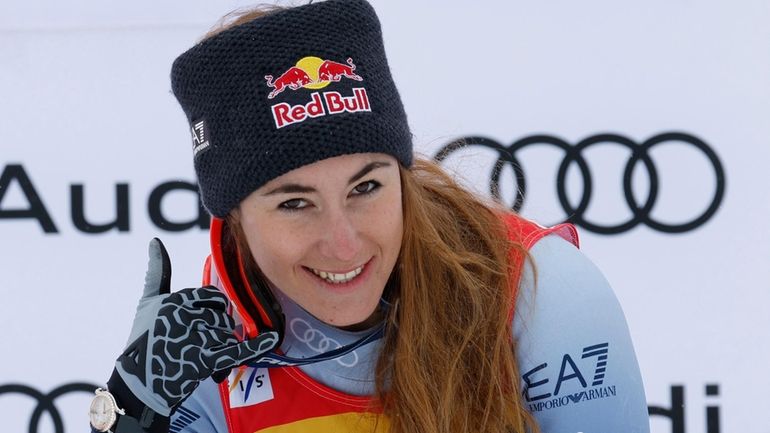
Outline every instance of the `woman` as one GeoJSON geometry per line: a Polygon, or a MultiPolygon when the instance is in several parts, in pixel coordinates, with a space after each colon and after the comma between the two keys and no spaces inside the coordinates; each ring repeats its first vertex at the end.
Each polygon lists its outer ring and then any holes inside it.
{"type": "Polygon", "coordinates": [[[373,432],[648,432],[642,383],[623,316],[605,279],[577,249],[575,228],[564,224],[547,230],[472,195],[432,163],[414,158],[407,120],[386,62],[378,19],[365,0],[331,0],[286,10],[255,11],[238,18],[177,58],[172,69],[172,87],[192,127],[194,162],[204,205],[212,215],[212,257],[201,287],[169,293],[170,262],[159,240],[150,243],[150,266],[131,335],[105,391],[98,390],[92,409],[92,425],[97,431],[136,432],[298,432],[302,431],[373,432]]]}

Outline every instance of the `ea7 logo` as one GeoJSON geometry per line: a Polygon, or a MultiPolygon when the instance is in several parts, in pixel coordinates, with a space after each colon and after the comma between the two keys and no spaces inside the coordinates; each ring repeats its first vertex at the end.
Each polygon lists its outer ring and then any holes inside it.
{"type": "Polygon", "coordinates": [[[209,143],[207,139],[208,134],[206,130],[207,129],[206,124],[204,120],[200,120],[193,123],[193,126],[191,127],[191,131],[193,143],[193,151],[195,157],[202,151],[209,147],[209,143]]]}
{"type": "Polygon", "coordinates": [[[595,398],[602,398],[614,395],[614,386],[601,388],[607,367],[609,347],[608,342],[584,347],[577,363],[569,353],[563,355],[560,364],[558,375],[553,375],[554,371],[547,362],[539,365],[526,372],[522,376],[524,383],[523,395],[528,403],[534,402],[554,397],[558,397],[566,391],[568,395],[563,396],[565,403],[574,403],[595,398]],[[600,388],[587,390],[589,388],[600,387],[600,388]]]}

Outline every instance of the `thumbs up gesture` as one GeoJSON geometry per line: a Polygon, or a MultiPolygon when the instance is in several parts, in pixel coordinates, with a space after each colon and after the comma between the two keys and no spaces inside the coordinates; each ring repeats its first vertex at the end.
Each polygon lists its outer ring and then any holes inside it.
{"type": "Polygon", "coordinates": [[[279,340],[276,332],[266,332],[251,340],[239,342],[234,333],[235,322],[227,312],[229,300],[214,287],[188,288],[170,294],[171,265],[167,252],[159,239],[155,238],[149,244],[149,263],[145,281],[144,291],[139,303],[126,349],[116,360],[116,371],[133,395],[156,413],[168,417],[177,405],[190,395],[201,381],[213,375],[219,376],[233,368],[255,359],[274,348],[279,340]]]}

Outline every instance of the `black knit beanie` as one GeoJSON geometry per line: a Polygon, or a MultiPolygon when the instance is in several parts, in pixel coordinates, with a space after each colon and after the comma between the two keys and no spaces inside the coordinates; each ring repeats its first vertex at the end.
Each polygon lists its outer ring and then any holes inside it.
{"type": "Polygon", "coordinates": [[[412,143],[405,113],[386,60],[379,22],[372,7],[364,0],[329,0],[275,12],[226,30],[196,45],[175,60],[171,74],[172,88],[188,119],[192,129],[194,162],[203,204],[213,216],[223,218],[249,194],[269,181],[298,167],[339,155],[369,152],[385,153],[394,156],[405,168],[412,164],[412,143]]]}

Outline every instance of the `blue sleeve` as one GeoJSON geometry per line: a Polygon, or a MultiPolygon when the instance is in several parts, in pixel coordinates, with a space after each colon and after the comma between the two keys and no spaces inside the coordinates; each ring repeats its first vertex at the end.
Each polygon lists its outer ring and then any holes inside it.
{"type": "Polygon", "coordinates": [[[575,247],[556,235],[548,235],[530,249],[535,271],[526,263],[522,276],[512,331],[517,343],[517,358],[521,376],[524,403],[537,420],[543,433],[608,432],[649,433],[649,421],[642,379],[623,312],[609,284],[593,263],[575,247]]]}
{"type": "Polygon", "coordinates": [[[217,384],[210,378],[201,383],[195,390],[176,410],[171,416],[169,433],[228,433],[228,430],[217,384]]]}

